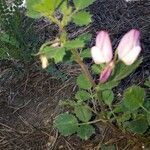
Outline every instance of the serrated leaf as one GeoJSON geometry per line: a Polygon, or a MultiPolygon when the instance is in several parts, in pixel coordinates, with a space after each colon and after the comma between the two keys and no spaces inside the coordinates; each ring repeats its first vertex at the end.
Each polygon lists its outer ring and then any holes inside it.
{"type": "Polygon", "coordinates": [[[145,93],[144,89],[138,86],[131,86],[133,87],[129,87],[128,90],[127,88],[123,95],[123,98],[125,107],[126,107],[130,110],[132,110],[130,111],[136,110],[142,105],[144,101],[145,93]]]}
{"type": "Polygon", "coordinates": [[[87,7],[92,4],[95,0],[73,0],[75,7],[75,8],[79,10],[79,9],[83,9],[87,7]]]}
{"type": "Polygon", "coordinates": [[[76,99],[80,102],[82,102],[90,99],[91,98],[89,93],[83,90],[81,90],[77,92],[75,96],[76,99]]]}
{"type": "Polygon", "coordinates": [[[72,18],[74,23],[77,25],[81,26],[88,25],[90,22],[91,24],[91,18],[92,16],[89,12],[83,11],[79,12],[78,12],[72,17],[74,18],[72,18]]]}
{"type": "Polygon", "coordinates": [[[142,134],[146,131],[148,127],[148,123],[146,118],[144,117],[146,116],[143,116],[135,120],[129,122],[129,121],[125,123],[125,125],[129,131],[134,132],[132,133],[142,134]]]}
{"type": "Polygon", "coordinates": [[[28,17],[38,18],[42,16],[48,16],[52,15],[59,4],[60,4],[61,0],[54,0],[56,1],[52,0],[37,0],[39,1],[35,0],[27,0],[27,6],[28,12],[26,13],[30,16],[28,17]]]}
{"type": "Polygon", "coordinates": [[[91,125],[82,125],[78,128],[77,133],[77,134],[81,139],[85,140],[89,139],[91,135],[95,133],[95,130],[93,126],[91,125]]]}
{"type": "Polygon", "coordinates": [[[105,104],[109,106],[111,106],[112,103],[114,98],[114,94],[112,90],[106,90],[102,92],[102,98],[105,104]]]}
{"type": "Polygon", "coordinates": [[[64,44],[64,47],[68,50],[80,48],[83,48],[85,46],[85,42],[84,41],[77,38],[77,39],[69,41],[64,44]]]}
{"type": "Polygon", "coordinates": [[[61,62],[63,58],[66,53],[65,52],[65,48],[61,47],[55,48],[57,47],[54,47],[46,46],[40,53],[44,54],[48,59],[54,59],[55,63],[61,62]]]}
{"type": "Polygon", "coordinates": [[[26,0],[27,10],[27,16],[33,18],[40,18],[41,16],[41,14],[39,12],[35,11],[33,7],[42,0],[26,0]]]}
{"type": "Polygon", "coordinates": [[[79,87],[79,88],[87,90],[91,89],[92,85],[89,80],[84,76],[86,75],[80,74],[77,79],[77,84],[79,87]]]}
{"type": "Polygon", "coordinates": [[[54,127],[56,127],[62,135],[67,136],[71,135],[77,131],[78,127],[78,122],[75,116],[71,114],[66,113],[62,113],[64,114],[61,114],[55,118],[54,123],[54,127]]]}
{"type": "Polygon", "coordinates": [[[74,109],[74,112],[80,121],[84,122],[88,122],[91,118],[92,117],[92,113],[86,106],[80,105],[76,105],[74,109]]]}

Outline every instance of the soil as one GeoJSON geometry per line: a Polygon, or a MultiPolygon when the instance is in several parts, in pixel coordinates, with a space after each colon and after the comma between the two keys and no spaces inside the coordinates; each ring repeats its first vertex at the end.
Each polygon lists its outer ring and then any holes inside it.
{"type": "MultiPolygon", "coordinates": [[[[41,69],[41,66],[37,59],[34,63],[26,64],[15,61],[2,60],[0,63],[0,150],[74,150],[98,150],[101,143],[115,146],[117,150],[139,150],[143,149],[141,143],[137,144],[133,143],[128,144],[128,139],[111,129],[107,127],[106,128],[102,127],[98,124],[95,125],[96,133],[89,140],[85,141],[80,140],[77,136],[63,137],[58,132],[53,126],[53,119],[59,114],[64,111],[59,105],[59,100],[70,99],[73,97],[76,88],[75,81],[76,77],[80,72],[79,66],[74,64],[73,65],[61,64],[58,67],[60,72],[65,75],[58,78],[53,72],[53,74],[41,69]]],[[[150,1],[148,0],[130,2],[128,3],[123,0],[98,0],[88,8],[93,15],[93,22],[90,27],[82,28],[79,29],[72,25],[67,28],[71,38],[83,32],[91,32],[93,35],[93,39],[89,46],[93,46],[96,32],[103,29],[109,31],[113,44],[113,48],[115,49],[122,35],[132,28],[138,28],[142,34],[141,41],[143,49],[141,55],[144,57],[143,62],[139,68],[128,78],[121,82],[117,90],[118,94],[121,94],[126,87],[135,83],[139,84],[143,84],[144,80],[150,75],[150,35],[150,1]]],[[[52,34],[47,35],[47,30],[51,28],[51,25],[44,25],[43,29],[45,32],[44,39],[49,38],[52,34]]]]}

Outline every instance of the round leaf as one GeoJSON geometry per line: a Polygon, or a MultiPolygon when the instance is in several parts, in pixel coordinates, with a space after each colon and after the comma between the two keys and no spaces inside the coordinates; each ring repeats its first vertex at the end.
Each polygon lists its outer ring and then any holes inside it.
{"type": "Polygon", "coordinates": [[[91,89],[92,85],[88,79],[83,75],[82,74],[78,76],[80,77],[77,78],[77,85],[80,87],[78,88],[84,89],[88,89],[86,90],[91,89]]]}
{"type": "Polygon", "coordinates": [[[76,99],[81,102],[84,101],[88,100],[89,98],[90,100],[90,94],[87,92],[83,90],[81,90],[77,92],[75,96],[76,99]]]}
{"type": "Polygon", "coordinates": [[[92,112],[86,107],[81,105],[77,105],[77,107],[76,105],[74,111],[79,120],[83,122],[87,122],[91,119],[92,115],[92,112]]]}
{"type": "Polygon", "coordinates": [[[125,91],[123,96],[124,102],[125,107],[126,107],[130,110],[132,110],[130,111],[136,110],[143,104],[145,95],[145,92],[143,88],[137,86],[134,86],[130,87],[125,91]]]}
{"type": "Polygon", "coordinates": [[[135,120],[128,122],[125,123],[125,125],[129,131],[132,131],[134,133],[142,134],[146,131],[148,127],[148,123],[145,117],[146,116],[143,116],[135,120]]]}
{"type": "Polygon", "coordinates": [[[58,115],[54,121],[54,125],[59,131],[62,135],[67,136],[71,135],[77,131],[78,126],[78,122],[75,116],[71,114],[66,113],[62,113],[64,114],[60,114],[59,117],[58,115]]]}
{"type": "Polygon", "coordinates": [[[114,94],[112,90],[106,90],[102,92],[102,98],[105,103],[105,104],[110,106],[112,103],[114,98],[114,94]]]}
{"type": "Polygon", "coordinates": [[[81,139],[85,140],[89,139],[91,135],[95,133],[95,130],[93,126],[91,125],[87,125],[89,124],[85,125],[82,125],[78,128],[77,133],[77,134],[81,139]]]}

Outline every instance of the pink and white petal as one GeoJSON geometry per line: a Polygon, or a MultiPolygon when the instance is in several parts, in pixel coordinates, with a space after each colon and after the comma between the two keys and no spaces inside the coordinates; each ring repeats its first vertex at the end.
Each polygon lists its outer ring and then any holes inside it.
{"type": "Polygon", "coordinates": [[[137,46],[133,48],[126,56],[122,57],[122,59],[121,59],[126,65],[130,65],[133,64],[139,55],[141,51],[141,47],[139,46],[137,46]]]}
{"type": "Polygon", "coordinates": [[[100,75],[100,80],[99,78],[100,82],[101,83],[105,83],[109,78],[111,74],[112,70],[112,68],[108,66],[109,67],[107,67],[102,71],[100,75]]]}
{"type": "Polygon", "coordinates": [[[112,59],[113,55],[111,42],[108,34],[106,37],[105,43],[104,41],[102,51],[103,52],[103,56],[105,60],[106,63],[110,62],[112,59]]]}
{"type": "Polygon", "coordinates": [[[97,47],[95,46],[91,48],[91,54],[93,59],[96,65],[97,64],[105,63],[105,60],[103,56],[102,51],[97,47]]]}
{"type": "Polygon", "coordinates": [[[107,34],[109,34],[105,31],[101,31],[97,34],[96,39],[96,46],[100,48],[98,49],[102,49],[102,46],[105,40],[106,33],[107,34]]]}

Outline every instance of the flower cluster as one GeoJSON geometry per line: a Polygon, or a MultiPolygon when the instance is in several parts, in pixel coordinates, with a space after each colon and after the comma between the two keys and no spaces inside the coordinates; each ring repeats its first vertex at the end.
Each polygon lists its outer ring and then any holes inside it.
{"type": "MultiPolygon", "coordinates": [[[[96,44],[95,46],[91,48],[91,54],[93,59],[96,64],[99,64],[106,63],[106,67],[104,69],[101,73],[100,78],[100,83],[102,83],[106,82],[111,74],[111,72],[114,66],[113,53],[111,41],[109,36],[108,32],[104,31],[100,31],[97,36],[96,39],[96,44]]],[[[119,44],[116,51],[118,55],[118,58],[122,61],[127,65],[131,65],[134,63],[138,56],[141,51],[140,40],[140,32],[136,29],[132,29],[124,35],[119,44]]]]}

